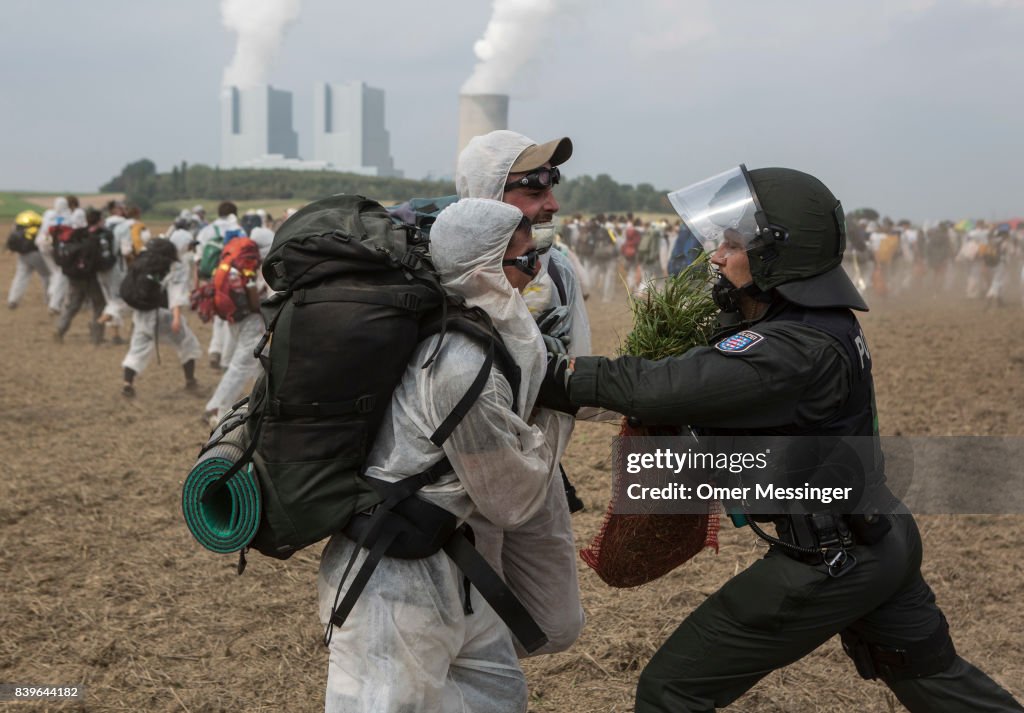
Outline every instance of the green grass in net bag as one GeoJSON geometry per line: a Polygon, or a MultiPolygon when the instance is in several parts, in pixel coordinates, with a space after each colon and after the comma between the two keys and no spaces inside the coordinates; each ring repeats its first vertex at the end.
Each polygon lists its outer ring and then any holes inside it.
{"type": "MultiPolygon", "coordinates": [[[[717,552],[718,509],[713,505],[706,514],[654,514],[636,515],[612,514],[617,502],[613,500],[607,508],[601,529],[589,547],[580,550],[581,558],[610,586],[633,587],[655,580],[690,559],[705,547],[713,547],[717,552]]],[[[711,295],[709,266],[705,255],[677,275],[648,283],[646,293],[629,301],[635,325],[620,349],[619,353],[654,360],[680,355],[697,346],[706,346],[717,327],[718,309],[711,295]]],[[[657,426],[631,427],[623,420],[620,436],[665,436],[682,434],[679,426],[657,426]]],[[[616,462],[612,465],[617,476],[624,472],[624,463],[616,462]]]]}

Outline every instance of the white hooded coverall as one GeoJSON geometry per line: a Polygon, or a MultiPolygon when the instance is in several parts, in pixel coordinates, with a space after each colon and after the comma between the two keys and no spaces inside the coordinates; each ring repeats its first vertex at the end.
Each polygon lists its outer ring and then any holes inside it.
{"type": "Polygon", "coordinates": [[[168,307],[145,311],[133,310],[133,328],[128,352],[122,363],[122,368],[129,368],[140,375],[150,361],[160,342],[169,342],[176,350],[180,364],[197,359],[201,356],[201,348],[198,339],[188,326],[185,315],[189,307],[190,277],[188,266],[181,259],[185,251],[179,247],[179,260],[173,263],[163,282],[168,298],[168,307]],[[179,332],[175,333],[172,329],[173,314],[171,310],[178,306],[181,311],[179,332]]]}
{"type": "MultiPolygon", "coordinates": [[[[447,456],[454,470],[416,495],[452,512],[461,522],[476,516],[509,530],[530,522],[545,506],[551,484],[551,452],[542,430],[526,423],[544,375],[546,357],[542,339],[522,297],[504,277],[500,260],[523,214],[515,207],[494,201],[472,200],[455,203],[440,214],[431,232],[431,255],[445,289],[486,310],[522,373],[515,412],[510,384],[495,364],[480,397],[440,449],[428,439],[466,392],[485,360],[485,346],[456,331],[447,334],[435,363],[428,369],[421,369],[438,336],[421,342],[390,402],[367,462],[367,476],[392,481],[422,472],[447,456]]],[[[417,561],[383,557],[342,627],[333,629],[325,709],[330,713],[430,711],[497,713],[522,713],[528,707],[526,686],[508,628],[475,589],[471,589],[472,614],[464,613],[463,576],[443,550],[417,561]]],[[[326,626],[337,600],[338,583],[356,544],[340,533],[332,538],[323,554],[318,582],[321,619],[326,626]]],[[[364,550],[354,566],[361,566],[364,550]]]]}

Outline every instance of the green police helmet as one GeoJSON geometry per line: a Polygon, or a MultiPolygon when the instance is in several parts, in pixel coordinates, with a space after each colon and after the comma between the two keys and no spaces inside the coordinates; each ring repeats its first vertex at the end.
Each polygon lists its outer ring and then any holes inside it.
{"type": "Polygon", "coordinates": [[[807,173],[785,168],[766,168],[749,171],[749,177],[762,212],[766,230],[753,242],[748,250],[752,274],[757,285],[763,290],[774,288],[788,300],[796,304],[809,307],[845,307],[865,311],[869,308],[841,265],[846,245],[846,228],[842,204],[821,181],[807,173]]]}
{"type": "Polygon", "coordinates": [[[823,183],[811,175],[786,168],[747,169],[740,166],[669,194],[670,201],[690,230],[711,254],[724,239],[739,244],[747,251],[754,283],[763,291],[775,289],[791,302],[807,307],[846,307],[867,311],[867,306],[841,266],[846,240],[845,220],[841,204],[823,183]]]}

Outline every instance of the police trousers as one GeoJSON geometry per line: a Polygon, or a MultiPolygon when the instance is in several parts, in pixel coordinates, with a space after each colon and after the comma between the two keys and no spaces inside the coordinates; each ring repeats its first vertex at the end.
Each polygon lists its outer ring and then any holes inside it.
{"type": "MultiPolygon", "coordinates": [[[[767,555],[727,582],[691,614],[663,644],[642,672],[636,696],[636,713],[698,713],[729,705],[772,671],[795,662],[837,634],[853,635],[876,646],[897,648],[930,639],[945,623],[932,591],[919,573],[923,546],[912,515],[892,515],[893,527],[877,544],[852,548],[858,563],[840,578],[830,576],[824,564],[812,565],[796,560],[772,546],[767,555]]],[[[975,667],[956,655],[945,670],[910,678],[882,678],[901,703],[913,713],[1024,711],[1011,695],[975,667]]]]}

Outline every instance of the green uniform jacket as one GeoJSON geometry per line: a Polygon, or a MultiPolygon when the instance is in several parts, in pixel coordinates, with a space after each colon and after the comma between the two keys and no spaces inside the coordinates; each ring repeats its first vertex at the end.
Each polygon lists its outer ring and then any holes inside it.
{"type": "Polygon", "coordinates": [[[653,361],[627,356],[611,359],[600,357],[578,357],[569,384],[569,399],[581,406],[599,406],[638,418],[646,424],[675,424],[715,428],[756,429],[790,426],[809,426],[826,420],[841,408],[851,393],[852,374],[849,356],[837,340],[821,330],[796,321],[771,321],[781,308],[775,304],[760,321],[742,324],[744,331],[762,337],[740,351],[728,351],[720,341],[716,346],[694,348],[682,356],[653,361]]]}

